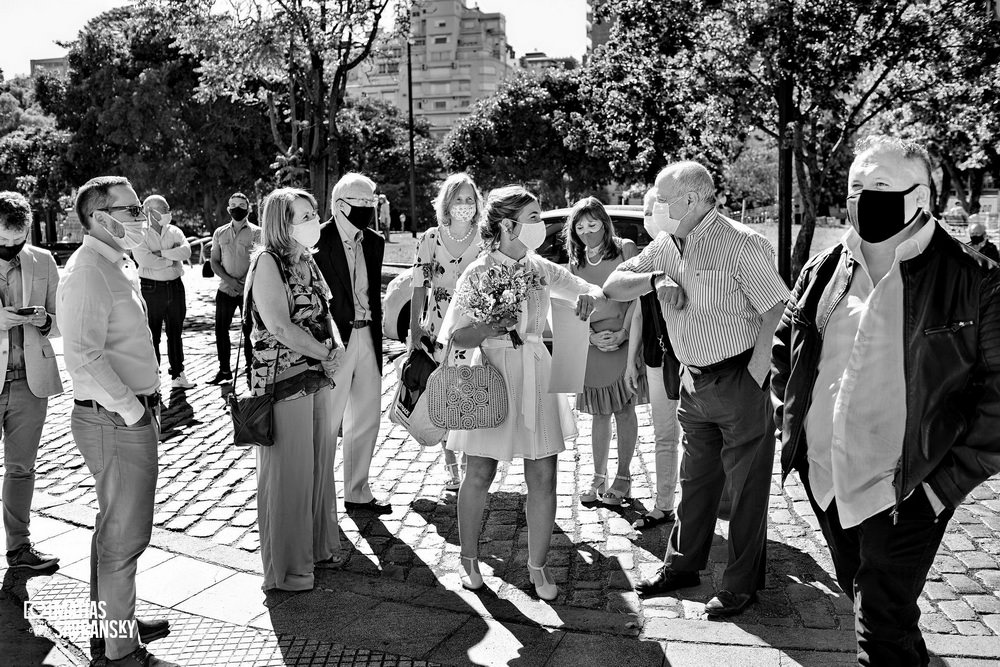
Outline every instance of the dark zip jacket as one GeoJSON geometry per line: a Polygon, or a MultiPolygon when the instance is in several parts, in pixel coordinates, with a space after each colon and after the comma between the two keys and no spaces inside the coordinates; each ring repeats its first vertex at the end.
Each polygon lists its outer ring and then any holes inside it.
{"type": "MultiPolygon", "coordinates": [[[[904,347],[905,397],[886,397],[887,401],[906,399],[905,436],[893,480],[896,496],[894,518],[902,499],[924,480],[947,507],[957,507],[974,488],[1000,470],[1000,270],[997,265],[956,240],[932,219],[935,229],[927,249],[918,256],[901,262],[904,320],[902,343],[904,347]]],[[[842,243],[813,258],[802,271],[776,331],[772,351],[772,398],[781,449],[782,483],[793,468],[807,475],[807,446],[804,423],[810,407],[826,326],[835,307],[848,291],[855,264],[842,243]]]]}

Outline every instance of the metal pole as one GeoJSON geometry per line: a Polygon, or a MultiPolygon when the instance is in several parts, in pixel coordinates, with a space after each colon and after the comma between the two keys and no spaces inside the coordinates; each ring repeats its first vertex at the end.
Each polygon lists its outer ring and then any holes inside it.
{"type": "Polygon", "coordinates": [[[414,126],[413,99],[412,70],[412,63],[410,38],[407,38],[407,75],[408,97],[409,121],[409,150],[410,164],[409,177],[410,211],[409,219],[412,236],[416,238],[417,224],[416,216],[415,167],[414,126]]]}
{"type": "Polygon", "coordinates": [[[782,73],[778,88],[778,147],[779,151],[778,170],[778,206],[779,210],[778,231],[778,266],[779,274],[790,287],[791,283],[792,198],[792,139],[789,125],[792,119],[793,104],[789,54],[792,24],[792,4],[786,0],[782,9],[785,14],[780,35],[782,46],[782,73]]]}

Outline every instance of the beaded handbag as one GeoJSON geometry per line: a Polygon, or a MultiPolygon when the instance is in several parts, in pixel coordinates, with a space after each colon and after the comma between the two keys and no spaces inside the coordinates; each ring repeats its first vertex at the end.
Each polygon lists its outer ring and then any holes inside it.
{"type": "Polygon", "coordinates": [[[481,350],[482,366],[458,366],[448,365],[453,344],[449,343],[443,362],[430,376],[427,382],[428,408],[431,421],[436,426],[450,430],[466,430],[494,428],[504,423],[508,413],[508,399],[505,381],[500,373],[488,360],[481,350]]]}

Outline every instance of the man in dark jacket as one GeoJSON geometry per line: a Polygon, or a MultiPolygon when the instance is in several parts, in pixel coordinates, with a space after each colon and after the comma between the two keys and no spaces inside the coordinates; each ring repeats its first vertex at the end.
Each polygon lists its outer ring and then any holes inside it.
{"type": "Polygon", "coordinates": [[[381,268],[384,254],[384,239],[372,229],[375,218],[375,183],[362,174],[350,173],[343,176],[333,188],[331,205],[333,218],[323,226],[315,259],[333,295],[330,305],[332,318],[346,346],[344,359],[335,377],[334,400],[334,430],[343,423],[344,491],[345,506],[348,511],[364,510],[379,513],[391,513],[391,506],[375,500],[369,484],[369,470],[380,423],[382,348],[381,268]]]}
{"type": "Polygon", "coordinates": [[[985,226],[981,223],[976,222],[969,225],[968,230],[970,240],[968,245],[978,252],[995,262],[1000,262],[1000,252],[997,247],[989,239],[986,233],[985,226]]]}
{"type": "Polygon", "coordinates": [[[920,632],[917,600],[949,519],[968,493],[1000,468],[1000,270],[950,236],[930,215],[930,169],[926,151],[915,143],[876,135],[860,142],[850,171],[847,204],[852,227],[838,245],[811,260],[803,270],[777,330],[773,347],[772,394],[782,445],[782,480],[796,468],[830,548],[839,585],[854,602],[860,665],[928,665],[928,654],[920,632]]]}

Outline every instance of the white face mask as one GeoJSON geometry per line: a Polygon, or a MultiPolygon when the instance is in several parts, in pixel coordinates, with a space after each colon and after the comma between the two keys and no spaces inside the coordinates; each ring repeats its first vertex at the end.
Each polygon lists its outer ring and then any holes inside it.
{"type": "Polygon", "coordinates": [[[291,236],[299,243],[307,249],[313,249],[317,244],[320,238],[321,232],[319,219],[316,218],[311,220],[296,224],[291,227],[291,236]]]}
{"type": "Polygon", "coordinates": [[[653,219],[652,214],[644,215],[643,221],[643,225],[646,232],[650,237],[650,238],[655,240],[658,235],[664,230],[656,226],[653,219]]]}
{"type": "Polygon", "coordinates": [[[172,216],[170,212],[161,213],[158,221],[156,222],[162,227],[164,227],[170,223],[172,219],[172,216]]]}
{"type": "Polygon", "coordinates": [[[687,213],[679,219],[671,218],[669,208],[671,204],[677,202],[680,198],[668,203],[656,202],[653,207],[651,225],[660,232],[665,232],[672,235],[675,234],[684,217],[686,217],[687,213]]]}
{"type": "Polygon", "coordinates": [[[102,222],[102,226],[107,230],[114,240],[117,245],[123,250],[130,250],[142,244],[145,240],[145,236],[147,229],[147,225],[145,220],[123,222],[118,220],[109,214],[103,213],[104,221],[111,221],[108,223],[102,222]]]}
{"type": "Polygon", "coordinates": [[[449,214],[453,223],[457,223],[463,225],[470,223],[474,217],[476,212],[476,208],[474,205],[464,204],[453,204],[449,210],[449,214]]]}
{"type": "Polygon", "coordinates": [[[512,237],[521,242],[528,250],[532,251],[536,250],[544,243],[546,236],[546,225],[542,222],[524,224],[513,221],[516,225],[521,225],[517,237],[512,237]]]}

